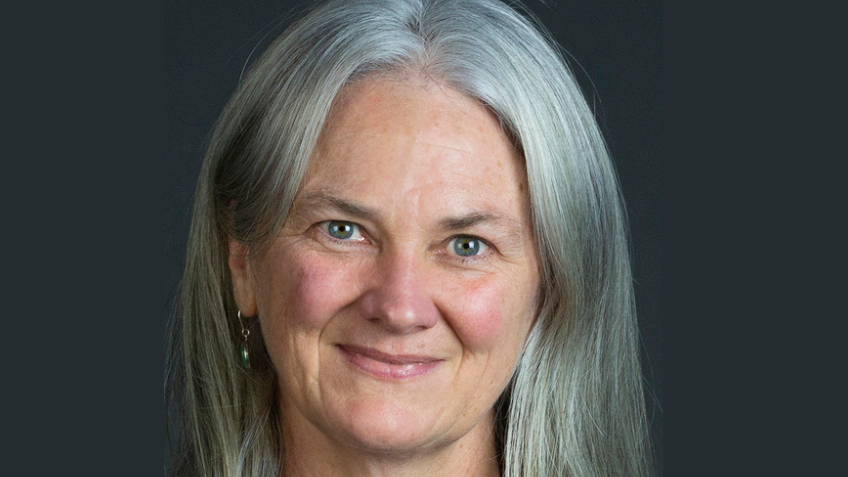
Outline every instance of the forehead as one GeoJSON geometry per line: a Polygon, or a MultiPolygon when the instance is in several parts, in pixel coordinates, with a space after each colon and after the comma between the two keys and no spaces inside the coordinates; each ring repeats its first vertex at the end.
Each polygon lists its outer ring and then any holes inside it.
{"type": "Polygon", "coordinates": [[[306,194],[322,191],[345,195],[369,205],[393,203],[400,207],[418,201],[419,206],[424,202],[438,213],[459,203],[463,209],[497,209],[501,213],[523,215],[526,191],[523,163],[494,115],[476,101],[442,85],[424,80],[379,77],[363,80],[347,87],[340,96],[329,116],[310,164],[301,190],[306,194]]]}

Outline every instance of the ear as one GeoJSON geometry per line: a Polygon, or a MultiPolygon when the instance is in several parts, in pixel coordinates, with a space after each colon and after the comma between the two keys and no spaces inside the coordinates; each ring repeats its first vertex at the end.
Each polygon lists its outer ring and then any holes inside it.
{"type": "Polygon", "coordinates": [[[244,317],[253,317],[258,315],[258,311],[254,292],[248,247],[239,241],[230,239],[229,244],[229,257],[228,262],[231,274],[233,290],[237,305],[242,313],[244,317]]]}

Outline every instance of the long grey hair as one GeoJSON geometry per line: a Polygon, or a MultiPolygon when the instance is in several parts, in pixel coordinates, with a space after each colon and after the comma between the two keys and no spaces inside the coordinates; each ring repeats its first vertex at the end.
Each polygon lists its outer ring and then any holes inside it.
{"type": "Polygon", "coordinates": [[[236,352],[242,338],[228,267],[228,240],[237,239],[259,252],[276,235],[286,218],[332,103],[346,85],[370,75],[413,71],[473,98],[493,112],[525,161],[542,278],[542,306],[510,385],[498,403],[498,441],[505,476],[648,476],[650,464],[625,213],[615,172],[594,117],[561,54],[538,24],[497,0],[339,0],[321,4],[278,38],[251,68],[220,117],[199,179],[174,343],[176,384],[183,408],[186,450],[179,475],[228,476],[272,476],[280,473],[282,448],[275,377],[257,332],[249,345],[254,350],[253,369],[242,370],[236,352]]]}

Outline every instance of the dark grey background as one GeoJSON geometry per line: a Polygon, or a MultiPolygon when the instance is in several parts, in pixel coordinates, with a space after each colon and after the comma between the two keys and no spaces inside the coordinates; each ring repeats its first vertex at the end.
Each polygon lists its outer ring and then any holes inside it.
{"type": "MultiPolygon", "coordinates": [[[[618,169],[630,217],[638,313],[643,342],[643,361],[656,461],[661,474],[663,457],[663,204],[661,106],[662,36],[662,2],[633,0],[524,2],[542,21],[569,55],[569,62],[598,118],[618,169]]],[[[234,0],[180,1],[166,0],[164,33],[165,147],[165,320],[169,317],[183,267],[193,193],[205,149],[214,122],[235,88],[246,61],[254,58],[289,24],[288,20],[310,1],[234,0]]]]}

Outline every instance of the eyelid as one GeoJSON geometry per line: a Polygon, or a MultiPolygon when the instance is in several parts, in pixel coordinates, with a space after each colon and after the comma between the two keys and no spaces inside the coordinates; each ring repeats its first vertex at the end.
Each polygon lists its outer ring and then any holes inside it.
{"type": "Polygon", "coordinates": [[[315,225],[319,228],[321,233],[328,239],[336,243],[343,244],[357,244],[368,240],[365,235],[363,227],[355,222],[343,220],[328,220],[320,222],[315,225]],[[333,236],[329,233],[328,228],[332,223],[346,224],[354,227],[356,231],[352,237],[347,239],[341,239],[333,236]]]}
{"type": "Polygon", "coordinates": [[[496,247],[490,242],[478,236],[467,234],[460,234],[451,237],[447,240],[445,248],[447,254],[465,263],[488,259],[496,250],[496,247]],[[453,245],[457,239],[464,239],[462,238],[476,240],[482,245],[480,253],[476,255],[466,257],[456,254],[453,245]]]}
{"type": "MultiPolygon", "coordinates": [[[[446,239],[439,255],[447,255],[451,257],[450,259],[466,263],[471,263],[485,260],[497,252],[497,248],[489,241],[478,236],[469,234],[458,234],[446,239]],[[456,253],[452,245],[459,239],[470,239],[478,242],[482,246],[480,251],[477,255],[469,256],[462,256],[456,253]]],[[[360,224],[351,221],[334,219],[319,222],[315,225],[320,231],[324,238],[334,244],[344,246],[353,246],[370,241],[365,230],[360,224]],[[347,224],[354,227],[358,234],[348,239],[342,239],[332,236],[329,232],[328,227],[333,223],[347,224]]]]}

